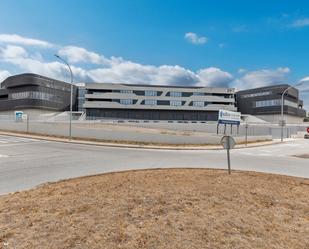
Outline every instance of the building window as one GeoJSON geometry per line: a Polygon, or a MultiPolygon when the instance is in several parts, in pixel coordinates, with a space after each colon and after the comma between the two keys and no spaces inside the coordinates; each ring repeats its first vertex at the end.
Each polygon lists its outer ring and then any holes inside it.
{"type": "Polygon", "coordinates": [[[271,91],[268,91],[264,92],[254,93],[242,95],[241,98],[249,98],[261,96],[264,96],[272,94],[272,93],[271,91]]]}
{"type": "Polygon", "coordinates": [[[170,94],[171,97],[182,97],[182,92],[171,91],[170,94]]]}
{"type": "Polygon", "coordinates": [[[288,100],[284,100],[284,105],[290,106],[296,108],[298,108],[298,103],[293,102],[288,100]]]}
{"type": "Polygon", "coordinates": [[[132,105],[133,104],[133,100],[131,99],[120,99],[120,104],[125,105],[132,105]]]}
{"type": "Polygon", "coordinates": [[[157,100],[150,99],[146,99],[145,101],[145,105],[157,105],[157,100]]]}
{"type": "Polygon", "coordinates": [[[157,96],[157,91],[150,90],[146,90],[145,92],[145,96],[157,96]]]}
{"type": "Polygon", "coordinates": [[[23,92],[13,93],[11,95],[11,99],[32,99],[48,101],[59,103],[63,103],[61,97],[56,95],[44,92],[32,91],[27,91],[23,92]]]}
{"type": "Polygon", "coordinates": [[[132,94],[133,92],[133,90],[120,90],[120,93],[125,94],[132,94]]]}
{"type": "Polygon", "coordinates": [[[274,100],[270,100],[256,101],[255,103],[255,107],[263,107],[276,106],[280,106],[281,104],[281,99],[272,99],[274,100]]]}
{"type": "Polygon", "coordinates": [[[202,92],[193,92],[193,96],[204,96],[204,93],[202,92]]]}
{"type": "Polygon", "coordinates": [[[171,100],[170,102],[170,106],[182,106],[182,101],[178,100],[171,100]]]}
{"type": "Polygon", "coordinates": [[[198,107],[204,107],[204,101],[193,101],[193,106],[198,107]]]}

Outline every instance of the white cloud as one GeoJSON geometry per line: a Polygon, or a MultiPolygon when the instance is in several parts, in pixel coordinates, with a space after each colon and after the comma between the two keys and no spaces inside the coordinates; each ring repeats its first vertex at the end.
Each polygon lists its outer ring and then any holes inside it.
{"type": "Polygon", "coordinates": [[[103,56],[91,51],[89,51],[84,48],[73,46],[65,46],[59,50],[59,55],[66,57],[69,61],[71,63],[79,63],[79,62],[83,63],[102,64],[109,64],[109,60],[107,59],[103,56]]]}
{"type": "Polygon", "coordinates": [[[261,70],[248,72],[243,76],[239,79],[235,80],[235,87],[239,89],[242,89],[255,88],[269,85],[276,84],[284,83],[285,80],[287,75],[290,71],[290,69],[286,67],[285,68],[281,67],[278,68],[274,70],[265,69],[261,70]]]}
{"type": "MultiPolygon", "coordinates": [[[[74,76],[75,82],[87,81],[96,82],[137,83],[163,85],[179,85],[192,86],[196,85],[207,86],[226,86],[233,78],[229,73],[225,72],[218,68],[204,68],[196,72],[187,69],[178,65],[163,65],[159,66],[145,65],[125,60],[120,57],[112,57],[108,58],[95,52],[89,51],[84,48],[73,46],[65,46],[56,52],[67,59],[71,65],[74,76]],[[78,63],[86,63],[87,69],[75,65],[78,63]]],[[[27,51],[24,47],[9,44],[5,47],[0,49],[0,61],[13,65],[19,68],[20,73],[25,72],[29,72],[36,73],[55,78],[65,80],[69,80],[69,75],[66,66],[56,60],[50,62],[45,61],[39,49],[34,50],[28,49],[27,51]]],[[[51,50],[49,54],[53,54],[51,50]]]]}
{"type": "Polygon", "coordinates": [[[0,43],[4,43],[17,44],[27,46],[35,46],[48,48],[53,46],[53,44],[46,41],[35,39],[29,38],[14,34],[0,34],[0,43]]]}
{"type": "Polygon", "coordinates": [[[238,71],[239,74],[243,74],[243,73],[247,72],[247,70],[243,68],[239,68],[238,71]]]}
{"type": "Polygon", "coordinates": [[[163,65],[158,67],[150,65],[143,65],[135,63],[128,61],[116,64],[111,67],[100,68],[88,71],[88,76],[92,79],[97,82],[114,82],[135,83],[161,85],[181,85],[185,86],[194,85],[198,85],[209,86],[214,83],[218,79],[214,76],[208,79],[208,81],[200,78],[199,74],[192,71],[184,68],[180,66],[163,65]]]}
{"type": "Polygon", "coordinates": [[[221,69],[213,67],[209,67],[209,68],[202,69],[199,71],[198,72],[198,76],[200,80],[199,82],[204,85],[216,87],[227,87],[232,80],[233,80],[233,76],[230,73],[222,71],[221,69]]]}
{"type": "Polygon", "coordinates": [[[0,71],[0,83],[8,77],[11,76],[11,73],[5,70],[4,71],[0,71]]]}
{"type": "Polygon", "coordinates": [[[26,50],[22,47],[20,46],[8,45],[5,48],[1,48],[0,46],[0,58],[7,59],[13,58],[24,57],[28,56],[28,54],[26,50]]]}
{"type": "Polygon", "coordinates": [[[196,45],[200,45],[205,44],[208,40],[208,38],[206,37],[200,36],[195,33],[191,32],[189,32],[185,34],[184,38],[189,42],[196,45]]]}
{"type": "Polygon", "coordinates": [[[309,83],[309,76],[303,78],[298,82],[307,82],[308,81],[309,83]]]}
{"type": "Polygon", "coordinates": [[[307,26],[309,26],[309,18],[301,18],[303,19],[298,19],[293,22],[290,26],[290,27],[299,28],[307,26]]]}

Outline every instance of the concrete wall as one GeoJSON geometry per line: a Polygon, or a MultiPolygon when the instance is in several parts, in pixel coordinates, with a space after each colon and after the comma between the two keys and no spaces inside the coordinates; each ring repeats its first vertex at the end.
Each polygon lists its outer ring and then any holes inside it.
{"type": "MultiPolygon", "coordinates": [[[[257,117],[271,123],[278,124],[281,119],[281,114],[272,114],[268,115],[256,115],[256,117],[257,117]]],[[[299,117],[285,114],[284,117],[285,121],[286,119],[287,124],[302,124],[304,119],[303,117],[299,117]]]]}

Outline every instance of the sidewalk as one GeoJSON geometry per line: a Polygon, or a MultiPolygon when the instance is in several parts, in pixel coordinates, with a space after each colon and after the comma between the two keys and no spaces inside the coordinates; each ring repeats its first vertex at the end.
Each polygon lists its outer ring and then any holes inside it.
{"type": "MultiPolygon", "coordinates": [[[[221,145],[199,145],[201,146],[193,145],[183,145],[151,144],[129,143],[131,142],[126,143],[119,141],[118,143],[117,141],[113,142],[99,141],[74,138],[70,141],[68,138],[62,137],[42,135],[21,133],[15,132],[0,131],[0,135],[14,136],[18,137],[29,138],[44,140],[56,142],[70,143],[79,144],[100,146],[113,147],[127,148],[142,149],[146,149],[169,150],[221,150],[223,149],[221,145]]],[[[244,144],[237,144],[234,149],[250,148],[255,147],[271,145],[278,144],[282,142],[279,140],[271,140],[273,141],[251,142],[246,145],[244,144]]],[[[285,142],[295,140],[293,139],[286,139],[285,142]]]]}

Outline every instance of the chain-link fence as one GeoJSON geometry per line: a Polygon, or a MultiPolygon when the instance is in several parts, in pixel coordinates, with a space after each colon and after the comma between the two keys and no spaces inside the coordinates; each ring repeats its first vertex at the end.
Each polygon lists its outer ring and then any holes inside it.
{"type": "MultiPolygon", "coordinates": [[[[184,144],[218,144],[223,134],[233,135],[238,142],[254,141],[261,140],[279,139],[281,135],[281,129],[278,125],[264,124],[241,124],[239,127],[235,126],[230,126],[218,125],[213,122],[165,121],[133,120],[106,120],[84,121],[78,121],[73,118],[72,125],[72,137],[75,138],[108,141],[121,141],[147,143],[184,144]]],[[[32,119],[31,116],[24,115],[19,118],[13,115],[0,115],[0,129],[3,131],[13,131],[27,133],[67,137],[69,136],[69,120],[68,116],[64,116],[61,120],[51,120],[47,117],[36,117],[32,119]]],[[[283,133],[284,138],[294,137],[305,132],[307,127],[304,123],[303,125],[289,125],[283,128],[283,133]]]]}

